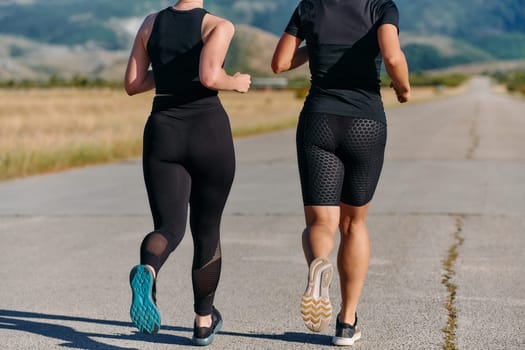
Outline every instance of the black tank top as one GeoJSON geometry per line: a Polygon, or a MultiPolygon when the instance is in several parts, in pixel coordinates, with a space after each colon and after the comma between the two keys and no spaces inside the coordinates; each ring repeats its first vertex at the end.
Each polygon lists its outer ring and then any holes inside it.
{"type": "Polygon", "coordinates": [[[203,45],[201,30],[203,17],[208,12],[201,8],[184,11],[180,11],[170,7],[160,11],[157,15],[147,46],[148,53],[151,60],[157,94],[169,94],[186,101],[192,101],[202,98],[217,95],[217,91],[208,89],[201,84],[199,77],[199,70],[200,56],[203,45]]]}

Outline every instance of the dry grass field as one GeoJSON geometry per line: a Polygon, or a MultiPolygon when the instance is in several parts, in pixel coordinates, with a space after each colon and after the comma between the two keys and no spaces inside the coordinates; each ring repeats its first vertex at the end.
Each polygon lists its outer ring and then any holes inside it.
{"type": "MultiPolygon", "coordinates": [[[[111,89],[90,89],[56,88],[54,89],[0,90],[0,180],[46,172],[61,170],[72,167],[123,159],[139,156],[141,152],[141,142],[143,127],[151,106],[152,93],[129,97],[123,91],[111,89]]],[[[219,94],[224,106],[230,116],[233,132],[236,137],[270,131],[294,126],[303,102],[302,98],[297,98],[295,91],[252,91],[243,95],[231,92],[219,94]]],[[[414,101],[428,99],[438,95],[433,88],[422,88],[414,91],[414,101]]],[[[386,106],[395,104],[395,97],[390,90],[383,93],[386,106]]]]}

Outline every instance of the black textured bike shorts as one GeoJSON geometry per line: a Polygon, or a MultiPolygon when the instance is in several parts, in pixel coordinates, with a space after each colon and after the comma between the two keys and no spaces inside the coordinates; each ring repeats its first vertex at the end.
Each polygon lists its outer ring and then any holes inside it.
{"type": "Polygon", "coordinates": [[[378,183],[383,164],[387,133],[387,128],[384,123],[368,119],[319,113],[302,113],[300,117],[296,136],[297,152],[303,200],[305,206],[319,205],[326,206],[338,206],[341,202],[354,206],[362,206],[368,203],[372,198],[378,183]]]}

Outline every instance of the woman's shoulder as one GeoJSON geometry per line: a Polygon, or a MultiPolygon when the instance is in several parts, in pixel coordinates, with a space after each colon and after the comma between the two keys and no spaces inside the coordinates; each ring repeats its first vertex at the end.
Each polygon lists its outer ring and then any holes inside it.
{"type": "Polygon", "coordinates": [[[155,12],[147,15],[144,19],[139,29],[139,34],[144,38],[148,38],[152,31],[155,20],[159,12],[155,12]]]}
{"type": "Polygon", "coordinates": [[[155,13],[151,13],[146,16],[143,22],[142,27],[152,27],[159,12],[153,12],[155,13]]]}
{"type": "Polygon", "coordinates": [[[232,22],[224,18],[208,13],[207,14],[204,19],[203,28],[204,36],[205,36],[213,31],[218,30],[223,31],[232,35],[234,34],[235,28],[232,22]]]}
{"type": "Polygon", "coordinates": [[[222,27],[229,27],[233,28],[233,23],[230,21],[224,18],[208,13],[207,12],[206,18],[208,22],[209,25],[215,27],[221,26],[222,27]]]}

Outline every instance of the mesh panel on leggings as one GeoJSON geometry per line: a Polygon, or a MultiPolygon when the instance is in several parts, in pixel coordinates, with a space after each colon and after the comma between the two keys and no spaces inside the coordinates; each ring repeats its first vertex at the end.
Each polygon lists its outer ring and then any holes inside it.
{"type": "Polygon", "coordinates": [[[154,231],[147,235],[142,242],[140,251],[141,257],[141,264],[146,264],[151,266],[158,272],[168,257],[171,252],[175,249],[175,243],[172,237],[164,235],[163,233],[154,231]]]}
{"type": "Polygon", "coordinates": [[[210,313],[212,307],[214,294],[219,281],[221,269],[221,253],[220,246],[217,246],[216,252],[210,261],[203,266],[192,271],[192,278],[194,291],[195,307],[195,312],[200,315],[206,315],[210,313]]]}
{"type": "Polygon", "coordinates": [[[297,149],[304,205],[337,205],[341,202],[356,206],[362,206],[371,200],[377,186],[383,163],[386,140],[386,124],[372,120],[323,114],[303,114],[299,123],[297,138],[297,149]]]}

